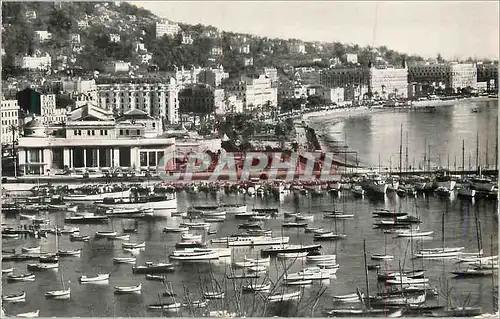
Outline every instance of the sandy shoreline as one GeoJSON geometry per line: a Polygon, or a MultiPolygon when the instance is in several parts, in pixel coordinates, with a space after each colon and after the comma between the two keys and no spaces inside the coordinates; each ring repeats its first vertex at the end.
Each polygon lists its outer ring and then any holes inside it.
{"type": "MultiPolygon", "coordinates": [[[[370,115],[385,112],[392,111],[392,109],[380,108],[357,107],[357,108],[340,109],[327,111],[316,112],[309,114],[305,114],[303,119],[307,125],[314,129],[318,137],[319,142],[323,151],[335,152],[340,150],[340,148],[334,146],[327,142],[326,138],[333,140],[337,140],[328,134],[328,129],[334,126],[349,118],[370,115]],[[328,128],[324,126],[325,120],[329,122],[328,128]]],[[[356,163],[356,159],[350,154],[347,155],[347,166],[354,166],[359,165],[361,168],[364,164],[360,162],[356,163]]],[[[337,162],[342,163],[346,162],[346,157],[339,154],[339,155],[335,157],[337,162]]],[[[357,150],[349,150],[353,152],[357,150]]],[[[338,166],[346,166],[341,164],[338,166]]],[[[340,141],[336,141],[340,144],[340,141]]]]}

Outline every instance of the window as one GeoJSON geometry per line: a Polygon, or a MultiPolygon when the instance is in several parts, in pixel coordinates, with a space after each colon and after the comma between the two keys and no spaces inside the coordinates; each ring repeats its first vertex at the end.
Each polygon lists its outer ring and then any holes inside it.
{"type": "Polygon", "coordinates": [[[76,130],[74,130],[74,135],[78,135],[78,131],[76,130]]]}
{"type": "Polygon", "coordinates": [[[123,131],[124,130],[120,129],[120,133],[118,134],[123,135],[123,131]]]}
{"type": "Polygon", "coordinates": [[[104,130],[105,135],[107,136],[108,134],[108,130],[104,130]]]}
{"type": "Polygon", "coordinates": [[[126,130],[125,132],[128,137],[129,134],[129,130],[126,130]]]}
{"type": "Polygon", "coordinates": [[[156,124],[155,126],[156,123],[152,123],[152,128],[155,128],[156,124]]]}
{"type": "Polygon", "coordinates": [[[137,135],[140,135],[140,131],[141,130],[137,129],[137,135]]]}

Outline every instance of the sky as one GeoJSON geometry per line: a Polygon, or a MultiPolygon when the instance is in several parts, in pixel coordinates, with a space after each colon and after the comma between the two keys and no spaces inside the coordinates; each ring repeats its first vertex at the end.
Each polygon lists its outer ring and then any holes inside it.
{"type": "Polygon", "coordinates": [[[384,46],[401,52],[435,58],[439,52],[446,59],[474,57],[499,59],[499,1],[456,1],[416,2],[404,1],[378,2],[300,1],[205,1],[130,1],[130,3],[146,8],[159,16],[180,23],[212,25],[226,31],[240,32],[275,38],[296,38],[306,41],[353,43],[363,46],[367,45],[384,46]]]}

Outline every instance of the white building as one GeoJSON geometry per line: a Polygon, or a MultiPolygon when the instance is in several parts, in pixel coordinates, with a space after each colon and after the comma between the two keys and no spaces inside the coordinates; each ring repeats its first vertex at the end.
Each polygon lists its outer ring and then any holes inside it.
{"type": "Polygon", "coordinates": [[[66,116],[67,110],[63,108],[56,108],[56,94],[41,94],[40,97],[41,113],[40,120],[43,125],[51,125],[51,124],[64,122],[66,120],[66,116]]]}
{"type": "Polygon", "coordinates": [[[39,70],[46,70],[50,69],[52,64],[52,59],[48,52],[46,56],[26,56],[16,57],[15,61],[15,65],[20,68],[22,69],[39,70]]]}
{"type": "Polygon", "coordinates": [[[449,67],[449,85],[452,89],[457,90],[463,89],[469,87],[475,89],[477,86],[477,69],[476,64],[470,63],[451,63],[449,67]]]}
{"type": "Polygon", "coordinates": [[[78,28],[83,29],[88,27],[89,25],[87,20],[79,20],[77,23],[78,28]]]}
{"type": "Polygon", "coordinates": [[[345,59],[347,63],[357,64],[358,62],[358,55],[356,54],[351,53],[347,53],[345,56],[345,59]]]}
{"type": "Polygon", "coordinates": [[[305,54],[306,52],[305,43],[293,41],[288,43],[288,48],[290,53],[293,54],[305,54]]]}
{"type": "Polygon", "coordinates": [[[19,122],[19,112],[20,108],[18,104],[17,100],[4,100],[2,97],[1,104],[1,135],[0,133],[1,140],[1,144],[10,143],[18,139],[19,135],[19,130],[17,129],[19,122]],[[15,126],[16,130],[12,130],[15,126]]]}
{"type": "Polygon", "coordinates": [[[30,11],[26,11],[25,15],[26,19],[30,20],[32,19],[36,19],[37,17],[37,15],[35,11],[29,10],[30,11]]]}
{"type": "Polygon", "coordinates": [[[247,66],[252,66],[254,61],[253,62],[253,57],[247,57],[249,58],[244,58],[244,65],[247,66]]]}
{"type": "Polygon", "coordinates": [[[159,38],[163,37],[165,35],[169,37],[172,37],[178,34],[178,32],[182,29],[177,24],[169,22],[168,20],[164,20],[163,22],[157,22],[155,25],[156,37],[159,38]]]}
{"type": "Polygon", "coordinates": [[[224,106],[225,108],[225,113],[241,113],[245,110],[244,109],[243,101],[237,98],[237,97],[233,95],[228,97],[227,98],[227,99],[224,106]]]}
{"type": "Polygon", "coordinates": [[[272,83],[274,83],[278,81],[278,72],[276,68],[266,68],[268,67],[264,68],[263,69],[262,73],[271,80],[272,83]]]}
{"type": "Polygon", "coordinates": [[[110,62],[110,63],[106,65],[106,71],[110,73],[124,72],[128,72],[130,69],[130,64],[129,62],[117,61],[113,61],[115,62],[110,62]]]}
{"type": "Polygon", "coordinates": [[[168,76],[172,77],[175,81],[177,85],[181,87],[185,87],[185,86],[199,83],[199,77],[200,73],[204,70],[200,67],[196,67],[192,66],[191,68],[187,69],[186,70],[182,65],[180,69],[176,67],[175,66],[174,71],[168,72],[167,71],[168,76]]]}
{"type": "Polygon", "coordinates": [[[86,93],[90,91],[95,91],[97,90],[97,86],[95,80],[96,79],[86,80],[82,80],[80,76],[79,78],[75,79],[66,79],[61,80],[61,84],[63,92],[70,93],[86,93]]]}
{"type": "Polygon", "coordinates": [[[193,41],[191,33],[189,33],[183,32],[182,35],[182,44],[186,45],[190,45],[193,44],[193,41]]]}
{"type": "Polygon", "coordinates": [[[377,68],[373,66],[369,69],[369,82],[368,86],[373,98],[377,99],[377,97],[382,99],[397,98],[407,98],[408,94],[408,70],[406,67],[402,68],[386,67],[388,68],[377,68]]]}
{"type": "Polygon", "coordinates": [[[71,43],[80,44],[81,39],[80,34],[71,34],[71,43]]]}
{"type": "Polygon", "coordinates": [[[319,88],[316,93],[320,95],[330,102],[335,103],[343,103],[344,101],[344,94],[345,96],[344,88],[319,88]]]}
{"type": "Polygon", "coordinates": [[[224,88],[229,96],[233,95],[235,96],[243,101],[244,109],[246,111],[251,111],[258,108],[264,108],[268,106],[274,109],[277,105],[277,88],[272,87],[271,80],[264,75],[261,75],[257,78],[251,78],[241,77],[241,79],[238,83],[234,83],[224,88]]]}
{"type": "Polygon", "coordinates": [[[46,31],[35,31],[34,41],[35,39],[35,41],[40,43],[50,39],[52,35],[50,32],[46,31]]]}
{"type": "Polygon", "coordinates": [[[133,45],[135,45],[135,52],[143,51],[147,51],[144,43],[137,42],[133,45]]]}
{"type": "Polygon", "coordinates": [[[130,110],[138,109],[144,111],[150,116],[164,118],[169,124],[177,124],[179,120],[179,112],[178,114],[179,104],[178,97],[179,89],[174,79],[170,78],[158,83],[127,83],[99,84],[98,88],[99,104],[100,108],[107,110],[116,110],[124,113],[130,110]]]}
{"type": "Polygon", "coordinates": [[[198,82],[210,85],[212,87],[219,87],[224,79],[228,79],[229,77],[229,73],[224,71],[222,64],[218,67],[220,68],[205,69],[201,71],[198,77],[198,82]]]}
{"type": "Polygon", "coordinates": [[[87,105],[72,111],[67,120],[66,125],[53,128],[59,134],[48,136],[49,131],[34,120],[26,128],[25,137],[19,138],[19,164],[21,171],[24,175],[37,175],[52,174],[65,168],[85,170],[91,170],[108,169],[112,167],[132,168],[136,170],[145,169],[156,167],[165,151],[175,151],[175,142],[173,138],[149,137],[154,135],[158,121],[137,110],[124,114],[123,118],[114,120],[112,113],[92,106],[87,105]]]}
{"type": "Polygon", "coordinates": [[[244,54],[249,54],[250,52],[250,45],[246,43],[245,43],[240,46],[239,47],[239,53],[244,54]]]}
{"type": "Polygon", "coordinates": [[[110,39],[110,42],[117,43],[119,43],[121,40],[121,38],[119,34],[111,34],[109,35],[110,39]]]}
{"type": "Polygon", "coordinates": [[[139,55],[140,60],[142,64],[147,64],[152,60],[153,56],[151,53],[146,53],[139,55]]]}

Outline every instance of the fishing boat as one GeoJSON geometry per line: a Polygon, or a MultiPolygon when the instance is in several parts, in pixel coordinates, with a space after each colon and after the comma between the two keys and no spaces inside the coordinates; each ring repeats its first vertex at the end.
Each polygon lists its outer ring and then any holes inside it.
{"type": "Polygon", "coordinates": [[[314,219],[314,215],[303,215],[299,213],[299,214],[295,216],[295,220],[298,222],[299,221],[313,221],[314,219]]]}
{"type": "Polygon", "coordinates": [[[335,262],[336,260],[336,256],[335,254],[327,255],[320,255],[322,254],[316,255],[311,255],[310,253],[306,256],[306,260],[309,262],[320,262],[331,261],[335,262]]]}
{"type": "Polygon", "coordinates": [[[115,286],[114,288],[114,292],[117,294],[137,293],[141,293],[142,285],[143,284],[139,284],[135,286],[115,286]]]}
{"type": "Polygon", "coordinates": [[[238,225],[238,229],[260,229],[262,228],[261,224],[257,223],[243,223],[238,225]]]}
{"type": "Polygon", "coordinates": [[[188,232],[189,230],[189,228],[187,227],[165,227],[163,230],[163,232],[168,233],[188,232]]]}
{"type": "Polygon", "coordinates": [[[14,267],[10,267],[8,268],[2,268],[1,273],[4,274],[12,273],[14,271],[14,267]]]}
{"type": "Polygon", "coordinates": [[[329,219],[350,219],[354,217],[354,214],[348,214],[332,213],[328,213],[324,215],[324,218],[329,219]]]}
{"type": "Polygon", "coordinates": [[[276,255],[279,253],[292,253],[307,252],[316,251],[320,249],[321,249],[321,245],[317,244],[303,245],[292,245],[288,244],[286,245],[274,246],[267,248],[265,248],[261,250],[261,254],[265,257],[269,255],[276,255]]]}
{"type": "Polygon", "coordinates": [[[311,285],[313,281],[311,280],[285,280],[284,283],[285,285],[290,286],[306,286],[311,285]]]}
{"type": "Polygon", "coordinates": [[[258,273],[264,273],[268,271],[268,265],[262,265],[254,264],[252,265],[246,266],[246,268],[249,272],[258,273]]]}
{"type": "Polygon", "coordinates": [[[387,279],[385,282],[390,285],[405,285],[405,284],[409,285],[424,284],[428,283],[429,279],[427,278],[411,278],[404,276],[398,276],[400,277],[396,277],[393,279],[387,279]]]}
{"type": "Polygon", "coordinates": [[[40,271],[52,269],[57,269],[59,268],[59,264],[58,262],[56,263],[40,263],[28,264],[27,267],[28,270],[36,271],[40,271]]]}
{"type": "Polygon", "coordinates": [[[175,270],[174,266],[170,263],[162,263],[146,262],[145,265],[136,266],[132,267],[133,273],[143,273],[147,274],[156,273],[169,273],[175,271],[175,270]]]}
{"type": "Polygon", "coordinates": [[[201,241],[202,239],[202,235],[196,234],[185,233],[181,235],[181,240],[188,241],[192,240],[193,241],[201,241]]]}
{"type": "Polygon", "coordinates": [[[332,232],[327,232],[325,233],[319,234],[315,234],[313,238],[314,241],[320,241],[337,240],[344,239],[348,236],[344,234],[336,234],[332,232]]]}
{"type": "Polygon", "coordinates": [[[380,218],[391,217],[393,218],[400,217],[408,215],[408,213],[404,212],[398,212],[390,210],[384,209],[380,209],[375,211],[371,214],[376,218],[380,218]]]}
{"type": "Polygon", "coordinates": [[[54,299],[69,299],[71,295],[71,289],[69,286],[66,290],[66,288],[64,283],[63,272],[61,269],[60,275],[60,279],[62,287],[62,289],[61,290],[49,291],[45,293],[45,297],[47,298],[54,299]]]}
{"type": "Polygon", "coordinates": [[[467,268],[467,269],[460,271],[453,271],[450,273],[454,275],[458,278],[483,277],[489,276],[487,277],[489,277],[493,275],[493,269],[483,269],[471,268],[467,268]]]}
{"type": "Polygon", "coordinates": [[[492,182],[492,180],[488,178],[481,176],[480,176],[473,178],[471,181],[471,186],[474,190],[487,192],[491,192],[495,189],[496,183],[492,182]]]}
{"type": "Polygon", "coordinates": [[[284,228],[303,228],[307,227],[308,224],[307,223],[289,222],[287,223],[283,223],[282,226],[284,228]]]}
{"type": "Polygon", "coordinates": [[[237,274],[227,275],[226,278],[229,279],[256,279],[260,277],[259,274],[255,273],[251,274],[245,273],[241,274],[237,274]]]}
{"type": "Polygon", "coordinates": [[[26,293],[25,291],[21,291],[23,292],[2,296],[2,301],[5,302],[13,302],[11,303],[24,302],[26,299],[26,293]]]}
{"type": "Polygon", "coordinates": [[[118,264],[123,263],[128,263],[128,264],[132,263],[132,264],[136,262],[136,257],[115,257],[114,259],[113,257],[113,262],[118,264]]]}
{"type": "Polygon", "coordinates": [[[433,234],[433,231],[417,232],[407,231],[402,232],[398,233],[396,237],[424,237],[429,236],[433,234]]]}
{"type": "Polygon", "coordinates": [[[292,300],[296,300],[300,299],[301,295],[301,292],[299,291],[295,291],[297,292],[284,293],[268,296],[267,300],[270,302],[280,302],[292,300]]]}
{"type": "Polygon", "coordinates": [[[57,253],[45,253],[47,254],[43,254],[39,255],[39,261],[42,263],[55,263],[59,261],[59,257],[57,253]]]}
{"type": "Polygon", "coordinates": [[[57,254],[58,256],[63,257],[67,257],[80,256],[82,251],[82,249],[76,249],[74,250],[59,250],[57,254]]]}
{"type": "Polygon", "coordinates": [[[415,259],[416,258],[430,258],[451,257],[457,257],[460,253],[466,247],[456,247],[450,248],[446,247],[444,248],[433,248],[420,250],[418,253],[414,254],[415,259]]]}
{"type": "Polygon", "coordinates": [[[98,238],[104,238],[113,237],[117,235],[117,232],[115,231],[98,231],[95,233],[95,237],[98,238]]]}
{"type": "Polygon", "coordinates": [[[225,293],[223,292],[204,292],[203,295],[205,299],[223,299],[225,297],[225,293]]]}
{"type": "Polygon", "coordinates": [[[254,284],[250,283],[250,284],[245,285],[242,287],[243,291],[260,292],[266,292],[270,290],[271,288],[271,284],[254,284]]]}
{"type": "Polygon", "coordinates": [[[132,249],[141,248],[145,248],[146,245],[145,242],[141,242],[143,243],[122,243],[122,248],[132,249]]]}
{"type": "Polygon", "coordinates": [[[160,210],[177,210],[177,199],[174,194],[169,194],[165,196],[161,195],[153,195],[141,197],[121,198],[105,198],[100,202],[96,203],[98,207],[104,208],[127,209],[154,209],[155,211],[160,210]]]}
{"type": "Polygon", "coordinates": [[[318,267],[311,267],[302,270],[296,273],[293,273],[285,276],[285,280],[289,281],[304,280],[326,280],[330,279],[332,275],[329,269],[321,269],[318,267]]]}
{"type": "Polygon", "coordinates": [[[160,303],[152,304],[148,305],[148,310],[167,310],[165,311],[172,310],[177,310],[181,308],[181,303],[177,302],[173,302],[169,303],[160,303]]]}
{"type": "Polygon", "coordinates": [[[97,275],[93,277],[89,277],[85,275],[81,276],[79,279],[80,282],[83,283],[99,282],[108,281],[110,277],[110,275],[108,274],[97,274],[97,275]]]}
{"type": "Polygon", "coordinates": [[[215,251],[210,249],[206,250],[189,250],[181,250],[175,251],[168,257],[172,260],[175,260],[188,262],[189,261],[193,262],[197,261],[201,261],[216,260],[220,258],[219,253],[215,251]]]}
{"type": "Polygon", "coordinates": [[[321,227],[306,227],[305,230],[306,233],[320,233],[324,232],[324,229],[321,227]]]}
{"type": "Polygon", "coordinates": [[[208,305],[208,301],[204,300],[197,300],[193,301],[189,301],[183,304],[183,307],[196,308],[203,308],[207,306],[208,305]]]}
{"type": "Polygon", "coordinates": [[[229,214],[235,214],[248,211],[247,210],[247,205],[245,204],[224,204],[220,206],[223,209],[229,214]]]}
{"type": "Polygon", "coordinates": [[[130,234],[118,234],[114,235],[107,236],[105,237],[109,240],[130,240],[130,234]]]}
{"type": "Polygon", "coordinates": [[[27,273],[25,274],[17,275],[11,274],[7,276],[7,281],[14,282],[14,281],[18,282],[23,281],[35,281],[35,275],[31,273],[27,273]]]}
{"type": "Polygon", "coordinates": [[[61,234],[72,234],[76,233],[80,231],[79,227],[71,227],[67,228],[64,228],[60,230],[61,234]]]}
{"type": "Polygon", "coordinates": [[[23,253],[40,253],[41,247],[39,246],[35,246],[37,247],[22,247],[21,250],[23,253]]]}
{"type": "Polygon", "coordinates": [[[90,236],[86,235],[78,236],[80,235],[70,235],[70,240],[73,241],[81,241],[85,242],[90,240],[90,236]]]}
{"type": "Polygon", "coordinates": [[[105,192],[97,194],[87,194],[67,195],[62,198],[67,201],[80,202],[80,201],[89,202],[93,202],[103,200],[106,198],[118,199],[125,198],[129,198],[131,194],[131,189],[127,189],[125,190],[113,192],[105,192]]]}
{"type": "Polygon", "coordinates": [[[145,276],[146,280],[159,281],[165,281],[166,279],[164,275],[158,275],[150,274],[146,274],[145,276]]]}
{"type": "Polygon", "coordinates": [[[179,224],[182,227],[187,227],[190,229],[196,230],[194,229],[206,230],[210,228],[210,224],[209,223],[195,222],[187,222],[179,224]]]}
{"type": "Polygon", "coordinates": [[[371,303],[387,306],[393,306],[412,305],[416,305],[424,303],[426,299],[426,294],[402,295],[398,293],[388,294],[383,293],[376,296],[371,296],[370,299],[371,303]]]}
{"type": "Polygon", "coordinates": [[[410,278],[416,278],[423,277],[426,271],[422,270],[412,270],[410,271],[397,272],[385,273],[383,272],[378,274],[378,280],[381,281],[385,281],[389,279],[394,279],[399,278],[402,276],[410,278]]]}
{"type": "MultiPolygon", "coordinates": [[[[333,301],[341,302],[346,303],[359,302],[360,300],[360,299],[357,293],[354,293],[350,294],[333,296],[333,301]]],[[[363,293],[361,297],[364,298],[364,294],[363,293]]]]}
{"type": "Polygon", "coordinates": [[[272,245],[276,245],[287,244],[289,241],[289,237],[275,237],[259,236],[254,237],[237,237],[227,243],[228,246],[257,246],[272,245]]]}
{"type": "Polygon", "coordinates": [[[15,317],[31,318],[35,318],[40,316],[39,315],[40,310],[35,310],[37,311],[22,313],[15,315],[15,317]]]}
{"type": "Polygon", "coordinates": [[[94,224],[107,223],[109,218],[108,216],[102,216],[98,215],[96,216],[76,216],[68,217],[64,219],[65,223],[82,224],[94,224]]]}
{"type": "Polygon", "coordinates": [[[245,255],[244,260],[246,262],[257,264],[269,264],[270,260],[270,257],[264,258],[247,258],[245,255]]]}
{"type": "Polygon", "coordinates": [[[288,253],[278,253],[277,256],[279,258],[302,258],[307,256],[307,252],[290,252],[288,253]]]}

